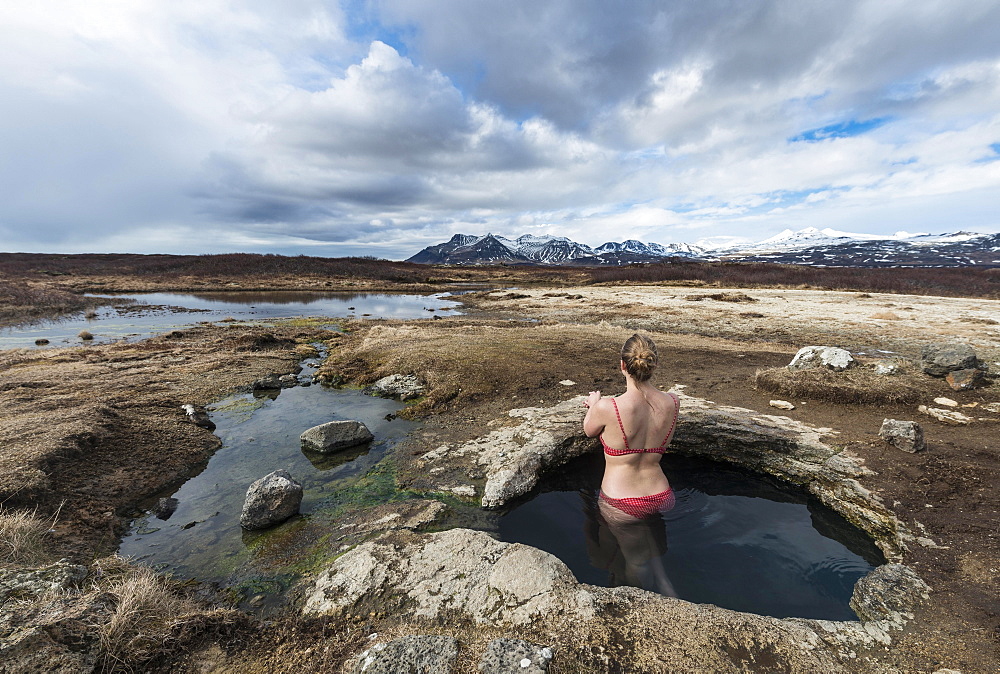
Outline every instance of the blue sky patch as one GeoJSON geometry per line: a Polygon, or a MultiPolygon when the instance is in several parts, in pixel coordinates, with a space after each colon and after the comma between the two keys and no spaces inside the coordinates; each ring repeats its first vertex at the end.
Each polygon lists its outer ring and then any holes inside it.
{"type": "Polygon", "coordinates": [[[809,130],[791,138],[789,142],[816,142],[833,138],[841,138],[857,136],[882,126],[891,120],[888,116],[866,120],[850,120],[809,130]]]}

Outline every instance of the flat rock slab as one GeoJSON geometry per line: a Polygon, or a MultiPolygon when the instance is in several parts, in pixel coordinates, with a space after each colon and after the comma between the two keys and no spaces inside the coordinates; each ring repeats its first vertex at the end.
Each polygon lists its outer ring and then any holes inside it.
{"type": "Polygon", "coordinates": [[[378,643],[358,656],[351,670],[352,674],[450,674],[458,656],[459,643],[454,637],[430,635],[409,635],[384,643],[378,643]]]}
{"type": "Polygon", "coordinates": [[[553,657],[552,649],[521,640],[505,638],[501,638],[491,641],[478,667],[481,674],[543,674],[548,671],[549,665],[553,657]]]}
{"type": "Polygon", "coordinates": [[[855,364],[855,360],[847,350],[838,347],[822,346],[807,346],[799,350],[787,367],[791,370],[800,370],[818,368],[825,368],[835,371],[844,371],[855,364]]]}
{"type": "Polygon", "coordinates": [[[394,374],[380,379],[364,390],[367,394],[385,398],[397,398],[402,401],[418,398],[425,393],[425,387],[415,375],[394,374]]]}
{"type": "Polygon", "coordinates": [[[362,422],[348,420],[346,421],[333,421],[313,427],[303,432],[300,436],[300,440],[304,449],[320,453],[331,453],[370,442],[374,437],[368,428],[362,422]]]}

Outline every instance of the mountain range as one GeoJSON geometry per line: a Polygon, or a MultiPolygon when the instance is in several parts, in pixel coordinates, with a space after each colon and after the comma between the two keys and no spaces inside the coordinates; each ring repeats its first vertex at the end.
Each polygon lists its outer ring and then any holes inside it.
{"type": "Polygon", "coordinates": [[[857,234],[809,227],[798,231],[788,230],[757,243],[708,247],[682,243],[664,245],[633,240],[605,243],[595,248],[563,237],[523,235],[513,239],[491,234],[481,236],[456,234],[447,242],[427,247],[406,261],[429,264],[519,264],[597,266],[655,262],[670,258],[683,258],[706,261],[730,260],[775,262],[821,266],[904,266],[908,267],[947,266],[1000,266],[1000,235],[964,232],[937,234],[898,232],[892,235],[857,234]]]}

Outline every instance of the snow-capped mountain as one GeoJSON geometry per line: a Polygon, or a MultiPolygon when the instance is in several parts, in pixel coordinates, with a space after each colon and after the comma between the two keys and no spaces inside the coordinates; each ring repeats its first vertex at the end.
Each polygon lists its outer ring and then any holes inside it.
{"type": "Polygon", "coordinates": [[[687,244],[673,244],[666,246],[655,243],[646,244],[635,240],[621,242],[608,242],[595,249],[564,237],[525,235],[512,239],[491,234],[480,237],[456,234],[448,242],[428,247],[409,258],[409,262],[447,264],[462,263],[511,263],[553,265],[603,265],[653,261],[668,257],[703,257],[706,251],[687,244]]]}
{"type": "Polygon", "coordinates": [[[525,235],[512,239],[491,234],[480,236],[456,234],[447,242],[425,248],[407,261],[436,264],[469,264],[608,265],[656,262],[678,257],[702,260],[737,260],[832,266],[960,266],[977,265],[1000,266],[1000,234],[993,235],[961,231],[943,234],[897,232],[891,235],[869,235],[809,227],[798,231],[787,230],[756,243],[723,246],[712,248],[684,243],[663,244],[642,242],[632,239],[621,242],[607,242],[595,248],[571,240],[565,237],[525,235]]]}

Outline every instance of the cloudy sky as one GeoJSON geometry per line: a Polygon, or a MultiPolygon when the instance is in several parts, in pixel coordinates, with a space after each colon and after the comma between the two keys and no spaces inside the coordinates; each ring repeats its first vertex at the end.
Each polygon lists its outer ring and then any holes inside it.
{"type": "Polygon", "coordinates": [[[638,0],[618,4],[600,0],[326,0],[42,0],[0,4],[0,251],[205,253],[241,251],[320,255],[370,254],[398,260],[458,233],[553,234],[593,245],[630,238],[659,243],[763,239],[787,228],[826,227],[861,233],[1000,231],[1000,2],[989,0],[638,0]]]}

